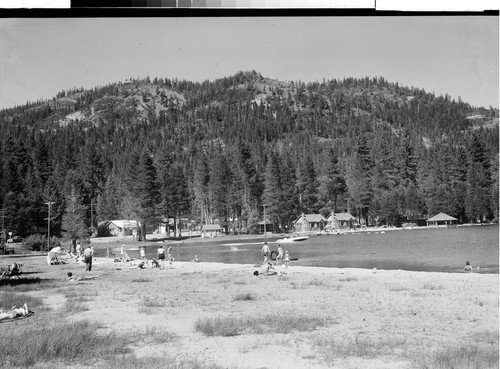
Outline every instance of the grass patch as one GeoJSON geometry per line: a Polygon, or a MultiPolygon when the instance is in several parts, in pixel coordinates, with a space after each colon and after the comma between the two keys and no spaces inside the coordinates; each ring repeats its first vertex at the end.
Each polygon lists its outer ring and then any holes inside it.
{"type": "Polygon", "coordinates": [[[375,340],[367,338],[357,338],[353,340],[341,340],[333,338],[319,338],[314,341],[314,346],[317,348],[326,364],[330,364],[340,357],[374,357],[380,355],[386,355],[400,348],[405,345],[406,340],[402,339],[387,339],[375,340]]]}
{"type": "Polygon", "coordinates": [[[412,290],[408,287],[403,285],[397,284],[395,285],[390,285],[388,289],[392,292],[397,292],[410,291],[412,290]]]}
{"type": "Polygon", "coordinates": [[[412,359],[415,364],[419,368],[448,369],[497,369],[499,364],[499,349],[497,340],[496,344],[481,345],[468,343],[455,346],[451,346],[440,348],[439,350],[427,353],[415,355],[412,359]]]}
{"type": "Polygon", "coordinates": [[[0,280],[0,289],[5,291],[22,292],[39,291],[54,288],[58,286],[57,282],[55,280],[47,279],[41,279],[38,277],[22,277],[18,279],[4,279],[0,280]]]}
{"type": "Polygon", "coordinates": [[[328,284],[324,281],[316,278],[314,279],[309,281],[305,283],[306,285],[323,286],[328,286],[328,284]]]}
{"type": "Polygon", "coordinates": [[[242,293],[235,296],[234,295],[233,301],[250,301],[257,300],[256,296],[253,294],[248,292],[246,293],[242,293]]]}
{"type": "Polygon", "coordinates": [[[141,302],[139,308],[139,312],[148,315],[153,314],[156,312],[156,308],[161,308],[166,306],[167,304],[165,300],[166,299],[162,299],[158,296],[154,296],[156,297],[147,297],[141,300],[141,302]]]}
{"type": "Polygon", "coordinates": [[[77,313],[82,312],[90,310],[87,304],[87,302],[93,301],[92,296],[96,296],[98,294],[94,293],[82,292],[81,290],[75,289],[62,290],[62,293],[66,296],[66,301],[63,310],[66,312],[77,313]]]}
{"type": "Polygon", "coordinates": [[[152,281],[152,280],[147,278],[141,277],[139,278],[138,278],[131,280],[131,282],[136,283],[148,283],[152,281]]]}
{"type": "Polygon", "coordinates": [[[135,356],[128,355],[120,357],[115,357],[111,360],[97,367],[100,369],[113,369],[117,368],[124,369],[146,368],[151,369],[166,369],[164,368],[173,369],[227,369],[227,366],[220,366],[213,363],[206,363],[193,359],[184,359],[180,360],[166,356],[162,357],[143,357],[139,358],[135,356]]]}
{"type": "Polygon", "coordinates": [[[43,300],[39,298],[33,297],[29,295],[15,293],[10,291],[5,291],[0,294],[0,309],[5,310],[10,310],[14,306],[22,307],[25,302],[30,310],[36,310],[40,309],[44,310],[48,310],[48,308],[44,307],[43,300]]]}
{"type": "Polygon", "coordinates": [[[281,333],[285,334],[294,331],[310,331],[319,326],[325,325],[326,319],[321,317],[299,316],[288,316],[279,314],[267,314],[269,315],[254,317],[236,317],[230,316],[226,317],[204,318],[199,318],[195,324],[195,331],[201,332],[207,336],[233,336],[245,333],[253,333],[257,334],[270,333],[281,333]]]}
{"type": "Polygon", "coordinates": [[[107,335],[101,335],[97,333],[98,326],[87,321],[82,321],[74,323],[61,322],[49,327],[45,326],[39,327],[17,325],[15,330],[0,330],[0,367],[28,367],[40,363],[55,361],[86,363],[91,366],[96,359],[107,359],[116,355],[125,354],[130,351],[124,347],[128,342],[112,333],[107,335]]]}
{"type": "Polygon", "coordinates": [[[349,282],[358,281],[358,278],[356,277],[348,277],[344,278],[340,278],[339,281],[342,282],[349,282]]]}

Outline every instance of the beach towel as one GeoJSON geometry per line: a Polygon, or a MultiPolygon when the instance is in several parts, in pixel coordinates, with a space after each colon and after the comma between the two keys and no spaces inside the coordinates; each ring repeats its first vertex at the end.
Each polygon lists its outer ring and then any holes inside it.
{"type": "Polygon", "coordinates": [[[33,315],[35,313],[32,311],[30,311],[27,315],[15,317],[16,318],[9,318],[1,320],[0,319],[0,323],[3,323],[17,321],[27,318],[33,315]]]}

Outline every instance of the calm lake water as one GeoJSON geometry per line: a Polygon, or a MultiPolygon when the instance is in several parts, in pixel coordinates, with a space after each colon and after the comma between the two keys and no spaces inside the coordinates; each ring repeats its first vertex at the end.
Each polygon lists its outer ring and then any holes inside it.
{"type": "MultiPolygon", "coordinates": [[[[299,258],[290,265],[346,268],[351,267],[358,268],[399,269],[416,271],[461,272],[466,260],[470,261],[476,272],[487,273],[499,273],[499,225],[486,225],[448,228],[404,230],[338,235],[311,236],[308,240],[295,243],[282,243],[283,250],[288,250],[292,258],[299,258]]],[[[179,261],[191,261],[196,253],[201,261],[210,262],[253,264],[262,262],[260,251],[264,238],[256,239],[226,240],[222,238],[192,241],[187,239],[182,243],[173,244],[173,257],[179,261]]],[[[156,244],[146,247],[147,258],[156,258],[156,244]]],[[[276,250],[278,237],[267,237],[271,251],[276,250]]],[[[130,257],[139,257],[139,250],[127,250],[130,257]]],[[[167,243],[163,247],[169,247],[167,243]]]]}

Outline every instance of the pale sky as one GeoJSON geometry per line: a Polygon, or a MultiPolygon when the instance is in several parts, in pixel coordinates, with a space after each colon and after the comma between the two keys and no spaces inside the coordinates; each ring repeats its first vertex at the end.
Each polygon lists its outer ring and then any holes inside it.
{"type": "Polygon", "coordinates": [[[0,108],[10,107],[43,98],[52,98],[59,91],[79,87],[90,88],[124,80],[130,77],[160,77],[184,79],[195,81],[211,80],[232,75],[241,70],[256,70],[266,77],[282,80],[310,82],[347,77],[383,76],[388,81],[424,89],[437,95],[447,93],[454,99],[459,98],[476,106],[499,107],[499,18],[495,16],[415,16],[411,17],[341,17],[141,18],[24,18],[0,19],[0,108]]]}

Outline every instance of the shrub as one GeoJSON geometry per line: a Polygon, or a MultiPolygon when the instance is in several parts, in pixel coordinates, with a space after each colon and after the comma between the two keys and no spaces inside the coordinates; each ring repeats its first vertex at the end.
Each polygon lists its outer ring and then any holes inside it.
{"type": "Polygon", "coordinates": [[[84,362],[90,365],[96,359],[107,359],[115,355],[128,353],[129,350],[125,348],[126,340],[117,336],[113,333],[106,335],[98,335],[97,330],[97,325],[84,321],[69,323],[61,321],[50,327],[44,326],[40,328],[29,326],[17,326],[15,330],[0,330],[0,355],[2,359],[0,367],[28,367],[40,362],[60,361],[69,362],[77,359],[79,363],[84,362]]]}
{"type": "Polygon", "coordinates": [[[235,301],[247,301],[256,300],[256,297],[252,294],[248,292],[246,293],[242,293],[237,295],[232,299],[235,301]]]}
{"type": "Polygon", "coordinates": [[[285,314],[269,314],[264,316],[250,317],[231,317],[199,318],[195,324],[195,330],[203,333],[208,336],[233,336],[238,335],[244,332],[260,334],[265,333],[281,333],[285,334],[294,331],[309,331],[314,329],[318,326],[323,326],[327,320],[321,317],[299,316],[289,316],[285,314]]]}
{"type": "MultiPolygon", "coordinates": [[[[24,241],[24,244],[33,251],[49,251],[48,248],[47,236],[40,234],[29,235],[24,241]]],[[[50,238],[50,248],[61,246],[61,239],[54,236],[50,238]]]]}

